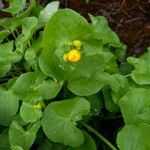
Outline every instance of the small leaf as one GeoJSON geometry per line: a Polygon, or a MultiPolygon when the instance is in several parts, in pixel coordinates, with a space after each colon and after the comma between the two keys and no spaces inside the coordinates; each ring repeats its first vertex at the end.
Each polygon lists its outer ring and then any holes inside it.
{"type": "Polygon", "coordinates": [[[112,113],[118,112],[119,107],[117,105],[113,100],[112,98],[111,91],[110,89],[106,88],[105,87],[102,91],[103,93],[105,106],[108,111],[112,113]]]}
{"type": "Polygon", "coordinates": [[[74,147],[80,146],[83,142],[84,140],[82,132],[76,127],[76,121],[78,121],[82,119],[82,116],[87,114],[90,110],[90,105],[88,101],[86,99],[82,98],[75,98],[73,99],[60,101],[58,102],[53,102],[48,105],[44,112],[44,117],[43,115],[42,123],[43,129],[47,137],[51,140],[55,142],[59,142],[64,144],[67,145],[74,147]]]}
{"type": "Polygon", "coordinates": [[[4,41],[3,40],[10,34],[10,31],[8,30],[4,30],[0,31],[0,43],[4,41]]]}
{"type": "Polygon", "coordinates": [[[36,134],[40,127],[40,123],[38,122],[35,123],[26,131],[20,126],[15,122],[13,122],[10,127],[9,132],[9,140],[11,147],[14,147],[19,146],[23,148],[25,150],[29,150],[33,143],[36,137],[36,134]]]}
{"type": "Polygon", "coordinates": [[[126,125],[119,133],[117,137],[117,143],[119,147],[120,150],[148,150],[150,149],[150,145],[149,141],[150,137],[150,125],[145,123],[142,123],[137,126],[133,125],[126,125]]]}
{"type": "Polygon", "coordinates": [[[8,8],[2,9],[0,10],[3,11],[10,13],[14,15],[14,14],[18,14],[21,10],[23,10],[25,6],[26,0],[13,0],[11,4],[10,2],[10,6],[8,8]]]}
{"type": "Polygon", "coordinates": [[[118,47],[122,46],[121,45],[119,39],[116,33],[111,30],[108,25],[108,23],[105,17],[101,16],[93,17],[95,16],[90,15],[90,18],[94,27],[95,27],[95,29],[98,34],[99,38],[101,38],[102,39],[104,44],[108,44],[118,47]]]}
{"type": "Polygon", "coordinates": [[[103,107],[103,104],[102,95],[101,95],[98,93],[90,96],[84,97],[89,101],[90,105],[90,115],[93,115],[91,116],[96,115],[94,116],[100,115],[98,114],[102,111],[103,107]]]}
{"type": "Polygon", "coordinates": [[[127,94],[122,97],[119,103],[123,117],[127,125],[128,124],[138,124],[144,122],[150,123],[150,93],[150,89],[138,88],[132,88],[127,94]]]}
{"type": "Polygon", "coordinates": [[[65,150],[96,150],[96,148],[97,150],[96,145],[93,139],[87,132],[83,131],[82,131],[84,135],[84,140],[83,144],[79,147],[73,148],[70,147],[65,150]]]}
{"type": "Polygon", "coordinates": [[[18,37],[15,42],[15,43],[17,50],[21,51],[23,53],[26,46],[30,40],[34,32],[37,25],[38,21],[36,17],[28,17],[24,18],[21,22],[22,28],[22,32],[18,37]]]}
{"type": "Polygon", "coordinates": [[[42,114],[41,110],[38,110],[33,107],[33,105],[31,105],[28,103],[23,102],[23,103],[20,110],[20,115],[24,121],[29,122],[34,122],[41,118],[42,114]]]}
{"type": "Polygon", "coordinates": [[[0,77],[2,77],[10,70],[11,66],[11,64],[16,62],[20,60],[21,59],[21,55],[14,51],[13,53],[13,41],[10,41],[10,42],[2,44],[0,44],[0,55],[1,53],[0,58],[0,77]]]}
{"type": "Polygon", "coordinates": [[[59,6],[59,2],[57,1],[53,1],[55,2],[51,2],[40,12],[39,19],[40,24],[41,24],[45,25],[56,11],[58,10],[59,6]]]}
{"type": "Polygon", "coordinates": [[[12,91],[8,91],[4,89],[0,89],[0,124],[2,125],[6,125],[10,123],[11,119],[11,117],[12,117],[17,113],[19,105],[19,101],[18,98],[14,95],[12,91]]]}
{"type": "Polygon", "coordinates": [[[127,60],[129,61],[127,62],[131,64],[136,68],[132,71],[131,76],[134,81],[135,82],[140,85],[150,85],[150,64],[149,66],[150,62],[150,49],[149,51],[139,58],[130,57],[129,56],[127,60]]]}

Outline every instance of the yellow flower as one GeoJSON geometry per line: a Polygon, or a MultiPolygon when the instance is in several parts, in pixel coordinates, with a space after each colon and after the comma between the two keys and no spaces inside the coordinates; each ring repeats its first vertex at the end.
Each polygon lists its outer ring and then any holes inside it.
{"type": "Polygon", "coordinates": [[[80,51],[76,49],[72,49],[72,50],[65,54],[64,54],[63,58],[65,62],[66,61],[67,63],[67,61],[72,62],[78,62],[81,58],[81,52],[80,51]]]}
{"type": "Polygon", "coordinates": [[[73,46],[75,46],[75,48],[79,50],[81,47],[81,41],[79,40],[74,40],[73,42],[73,46]]]}

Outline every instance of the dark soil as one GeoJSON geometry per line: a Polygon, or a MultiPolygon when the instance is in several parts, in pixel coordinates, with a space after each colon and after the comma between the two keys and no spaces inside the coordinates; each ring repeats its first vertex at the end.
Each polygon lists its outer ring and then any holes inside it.
{"type": "MultiPolygon", "coordinates": [[[[137,56],[141,54],[146,51],[147,47],[149,47],[150,45],[150,0],[89,0],[88,4],[85,3],[85,0],[60,0],[61,6],[63,8],[70,8],[78,12],[82,15],[88,19],[89,19],[88,14],[89,13],[95,16],[99,15],[103,15],[104,16],[108,19],[110,27],[118,34],[122,42],[127,45],[127,53],[126,51],[127,56],[137,56]]],[[[37,0],[41,5],[45,6],[48,2],[53,1],[51,0],[37,0]]],[[[0,18],[2,17],[6,17],[9,15],[1,12],[0,14],[0,18]]],[[[0,7],[2,7],[2,1],[6,3],[7,5],[6,0],[0,0],[0,7]]]]}

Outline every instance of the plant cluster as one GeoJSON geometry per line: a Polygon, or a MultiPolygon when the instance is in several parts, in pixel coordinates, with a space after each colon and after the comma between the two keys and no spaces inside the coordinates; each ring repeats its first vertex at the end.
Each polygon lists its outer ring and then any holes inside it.
{"type": "Polygon", "coordinates": [[[125,51],[126,47],[120,41],[118,37],[109,27],[106,19],[102,16],[95,17],[90,15],[90,22],[77,13],[70,9],[59,9],[59,2],[55,1],[50,3],[44,8],[35,4],[35,0],[31,0],[28,4],[25,0],[13,0],[9,7],[1,10],[5,12],[10,13],[13,17],[1,19],[0,24],[1,28],[0,33],[0,149],[5,150],[27,150],[32,149],[32,146],[36,145],[38,150],[45,150],[49,149],[56,150],[96,150],[97,145],[91,135],[91,132],[99,138],[102,145],[105,144],[112,150],[150,150],[150,145],[149,143],[150,135],[150,50],[139,58],[135,58],[131,57],[125,58],[125,51]],[[118,130],[115,147],[102,135],[88,124],[91,119],[95,116],[99,117],[104,108],[112,115],[122,114],[125,124],[123,128],[118,130]]]}

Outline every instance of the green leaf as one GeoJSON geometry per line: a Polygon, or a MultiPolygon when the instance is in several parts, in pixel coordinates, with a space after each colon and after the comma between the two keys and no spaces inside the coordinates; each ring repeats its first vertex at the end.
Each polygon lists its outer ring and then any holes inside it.
{"type": "Polygon", "coordinates": [[[27,17],[25,18],[21,21],[22,28],[22,32],[18,37],[15,42],[15,44],[18,50],[22,52],[22,54],[26,46],[32,37],[33,34],[35,30],[38,23],[38,21],[36,17],[27,17]]]}
{"type": "Polygon", "coordinates": [[[36,150],[65,150],[64,147],[66,147],[62,144],[58,143],[54,143],[47,139],[40,141],[40,145],[38,145],[38,149],[36,150]]]}
{"type": "Polygon", "coordinates": [[[113,100],[112,98],[111,91],[109,88],[106,88],[102,89],[102,91],[103,93],[105,106],[108,111],[112,113],[117,112],[118,112],[118,108],[119,109],[117,105],[113,100]]]}
{"type": "Polygon", "coordinates": [[[91,55],[89,56],[83,56],[83,58],[76,64],[75,69],[75,70],[71,75],[68,81],[68,88],[74,93],[81,96],[88,96],[97,93],[104,85],[99,79],[99,75],[96,74],[98,73],[100,74],[104,69],[104,68],[101,57],[100,55],[91,55]]]}
{"type": "Polygon", "coordinates": [[[4,130],[0,135],[0,150],[10,150],[10,147],[8,134],[8,130],[4,130]]]}
{"type": "Polygon", "coordinates": [[[102,95],[101,95],[98,93],[90,96],[84,97],[89,101],[90,105],[90,114],[91,116],[96,115],[94,116],[100,115],[98,114],[102,111],[103,107],[103,104],[102,95]]]}
{"type": "Polygon", "coordinates": [[[4,30],[0,31],[0,43],[4,41],[3,40],[10,34],[10,31],[8,30],[4,30]]]}
{"type": "Polygon", "coordinates": [[[125,94],[126,94],[129,88],[129,86],[128,81],[126,77],[120,74],[114,74],[111,76],[110,85],[112,91],[111,94],[114,102],[118,104],[120,100],[124,95],[125,94]]]}
{"type": "Polygon", "coordinates": [[[17,94],[22,100],[30,102],[41,101],[43,99],[50,99],[55,97],[60,90],[63,84],[63,83],[56,82],[49,79],[50,80],[45,80],[46,78],[46,76],[39,72],[30,72],[23,74],[19,77],[18,78],[14,84],[12,88],[15,94],[17,94]]]}
{"type": "Polygon", "coordinates": [[[11,64],[5,64],[7,65],[2,65],[2,68],[0,65],[0,77],[4,77],[7,73],[7,71],[8,73],[11,68],[11,64]]]}
{"type": "Polygon", "coordinates": [[[131,76],[134,81],[135,82],[140,85],[150,85],[150,64],[149,66],[150,62],[150,49],[149,51],[139,58],[130,57],[129,56],[127,60],[129,61],[127,62],[131,64],[136,68],[132,71],[131,76]]]}
{"type": "Polygon", "coordinates": [[[84,139],[82,132],[76,127],[76,121],[80,121],[82,118],[82,116],[86,115],[90,110],[90,105],[88,101],[86,99],[82,98],[75,98],[73,99],[65,100],[57,102],[53,102],[48,105],[44,112],[44,117],[43,115],[42,123],[43,129],[47,137],[51,140],[55,142],[59,142],[64,144],[67,145],[74,147],[80,146],[83,143],[84,139]]]}
{"type": "Polygon", "coordinates": [[[119,72],[118,68],[117,59],[115,55],[111,52],[110,52],[108,48],[107,48],[103,49],[103,51],[101,53],[101,54],[103,57],[103,62],[105,65],[105,71],[111,73],[111,74],[114,73],[118,73],[119,72]]]}
{"type": "Polygon", "coordinates": [[[41,110],[38,110],[33,107],[33,105],[31,105],[28,103],[23,102],[23,103],[20,109],[20,115],[24,121],[29,122],[34,122],[40,119],[42,115],[42,114],[41,110]]]}
{"type": "Polygon", "coordinates": [[[57,96],[57,95],[61,88],[63,84],[63,82],[58,83],[57,81],[54,81],[50,79],[49,80],[45,80],[40,84],[38,85],[37,90],[42,97],[46,100],[51,99],[57,96]]]}
{"type": "Polygon", "coordinates": [[[0,44],[0,55],[1,53],[0,58],[0,77],[2,77],[10,70],[11,66],[11,64],[16,62],[20,60],[21,56],[21,55],[14,51],[13,53],[13,41],[10,41],[10,42],[2,44],[0,44]]]}
{"type": "Polygon", "coordinates": [[[113,46],[116,47],[120,47],[121,45],[121,44],[118,37],[116,33],[111,30],[108,25],[108,23],[105,17],[101,16],[93,17],[95,16],[90,15],[90,18],[94,27],[95,27],[95,31],[96,31],[100,39],[102,39],[104,44],[108,44],[113,46]]]}
{"type": "Polygon", "coordinates": [[[150,137],[150,125],[145,123],[142,123],[137,126],[133,125],[126,125],[119,133],[117,137],[117,143],[119,147],[120,150],[148,150],[150,149],[150,145],[149,141],[150,137]]]}
{"type": "Polygon", "coordinates": [[[55,2],[51,2],[40,12],[39,19],[39,23],[44,25],[47,24],[47,23],[54,13],[58,10],[59,6],[59,1],[53,1],[55,2]]]}
{"type": "Polygon", "coordinates": [[[20,126],[15,122],[13,122],[10,127],[9,132],[9,140],[11,147],[18,146],[22,147],[25,150],[29,150],[33,143],[36,137],[36,134],[40,127],[40,123],[38,122],[35,123],[26,131],[20,126]]]}
{"type": "MultiPolygon", "coordinates": [[[[63,61],[63,54],[71,49],[70,43],[71,43],[75,40],[79,40],[83,43],[86,43],[86,40],[95,39],[95,34],[93,29],[84,18],[77,13],[69,9],[66,9],[62,10],[58,10],[51,18],[47,24],[44,31],[43,38],[43,42],[44,48],[42,52],[41,59],[44,59],[38,62],[40,66],[42,71],[52,77],[63,80],[65,77],[65,69],[63,69],[64,67],[68,65],[63,61]]],[[[82,49],[83,52],[87,51],[84,49],[82,49]]],[[[102,47],[100,43],[100,50],[101,48],[102,47]]]]}
{"type": "Polygon", "coordinates": [[[19,101],[17,97],[15,96],[11,90],[9,91],[8,91],[4,89],[0,89],[0,124],[3,125],[7,125],[10,121],[11,117],[15,115],[17,113],[19,105],[19,101]]]}
{"type": "Polygon", "coordinates": [[[0,10],[2,11],[10,13],[14,15],[19,13],[20,11],[24,9],[26,1],[27,0],[13,0],[11,4],[10,2],[10,6],[8,8],[2,9],[0,10]]]}
{"type": "Polygon", "coordinates": [[[12,145],[11,150],[22,150],[24,149],[20,146],[13,146],[12,145]]]}
{"type": "Polygon", "coordinates": [[[22,14],[15,16],[17,17],[11,18],[6,18],[0,19],[0,25],[4,27],[6,29],[11,30],[11,32],[15,30],[17,30],[15,29],[19,26],[21,26],[21,24],[22,20],[30,14],[34,7],[35,9],[36,5],[35,0],[30,0],[29,6],[22,14]]]}
{"type": "Polygon", "coordinates": [[[17,79],[12,88],[15,94],[19,96],[22,100],[30,102],[38,101],[42,99],[41,98],[37,91],[37,87],[45,78],[46,77],[42,74],[38,72],[30,72],[23,74],[19,77],[17,79]]]}
{"type": "Polygon", "coordinates": [[[123,97],[121,99],[119,103],[121,110],[124,119],[127,124],[138,124],[144,122],[150,123],[150,93],[150,89],[138,88],[131,88],[129,92],[123,97]]]}
{"type": "Polygon", "coordinates": [[[96,145],[93,139],[87,132],[83,131],[82,131],[84,135],[84,140],[83,144],[79,147],[73,148],[69,147],[71,148],[67,148],[67,150],[96,150],[96,148],[97,150],[96,145]]]}

